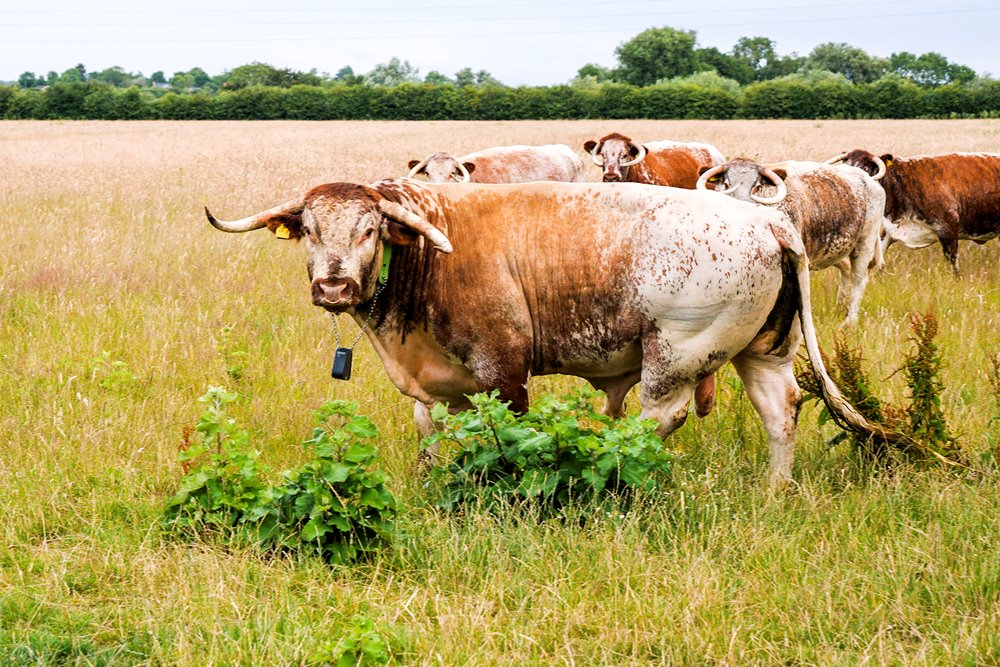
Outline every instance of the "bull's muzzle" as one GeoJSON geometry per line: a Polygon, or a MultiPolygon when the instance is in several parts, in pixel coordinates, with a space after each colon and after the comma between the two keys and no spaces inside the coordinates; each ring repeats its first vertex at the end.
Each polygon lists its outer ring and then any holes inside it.
{"type": "Polygon", "coordinates": [[[332,312],[340,312],[357,305],[360,301],[360,288],[357,282],[351,278],[321,279],[317,278],[312,283],[311,291],[313,304],[332,312]]]}
{"type": "Polygon", "coordinates": [[[603,175],[603,182],[622,182],[622,173],[619,171],[610,172],[606,171],[603,175]]]}

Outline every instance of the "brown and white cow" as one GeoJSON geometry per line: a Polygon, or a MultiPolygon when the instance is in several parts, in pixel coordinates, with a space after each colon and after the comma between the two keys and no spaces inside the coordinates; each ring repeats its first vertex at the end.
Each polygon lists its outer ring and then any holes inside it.
{"type": "Polygon", "coordinates": [[[844,324],[856,325],[870,265],[881,266],[882,256],[879,238],[885,205],[885,193],[875,181],[861,170],[847,166],[805,161],[786,161],[765,166],[748,159],[737,159],[704,171],[696,186],[700,189],[714,189],[743,201],[775,206],[789,216],[802,236],[811,269],[816,270],[834,266],[840,270],[841,278],[838,290],[838,300],[846,304],[847,313],[844,324]]]}
{"type": "Polygon", "coordinates": [[[423,431],[432,428],[428,407],[443,401],[454,411],[469,407],[468,394],[496,388],[514,410],[528,409],[528,376],[559,373],[582,377],[607,393],[606,413],[620,415],[625,393],[641,379],[642,416],[658,419],[661,437],[683,424],[695,384],[731,361],[766,427],[771,457],[770,479],[775,485],[790,479],[800,391],[794,377],[793,360],[804,333],[809,355],[833,414],[867,433],[873,426],[845,402],[823,367],[810,312],[808,272],[800,236],[784,213],[708,193],[629,184],[530,183],[521,185],[427,184],[403,178],[366,184],[336,183],[317,186],[298,198],[242,220],[221,223],[205,210],[212,225],[224,231],[280,230],[282,236],[305,239],[313,303],[332,313],[349,313],[365,331],[396,388],[418,401],[415,415],[423,431]],[[379,269],[388,246],[393,247],[387,281],[378,285],[379,269]]]}
{"type": "Polygon", "coordinates": [[[707,143],[663,141],[636,144],[629,137],[614,132],[597,141],[587,140],[582,147],[589,154],[596,165],[603,168],[603,182],[630,182],[693,189],[698,181],[701,168],[715,166],[726,161],[720,150],[707,143]]]}
{"type": "Polygon", "coordinates": [[[585,178],[584,163],[570,147],[561,143],[537,146],[518,145],[489,148],[457,158],[445,152],[436,152],[422,160],[410,160],[408,177],[416,178],[422,173],[431,183],[446,183],[450,181],[484,183],[521,183],[539,181],[583,182],[585,178]]]}
{"type": "Polygon", "coordinates": [[[879,157],[864,149],[856,149],[829,160],[861,168],[878,180],[886,194],[886,217],[882,242],[883,251],[896,240],[909,248],[923,248],[938,241],[957,276],[958,272],[958,240],[972,240],[981,244],[1000,235],[1000,154],[974,153],[956,153],[898,158],[888,153],[879,157]]]}

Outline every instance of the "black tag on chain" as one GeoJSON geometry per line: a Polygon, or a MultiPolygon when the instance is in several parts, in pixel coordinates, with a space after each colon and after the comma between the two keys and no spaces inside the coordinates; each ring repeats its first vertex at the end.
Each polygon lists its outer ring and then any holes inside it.
{"type": "Polygon", "coordinates": [[[348,348],[338,347],[335,352],[331,374],[332,378],[342,380],[349,380],[351,376],[352,356],[352,350],[348,348]]]}

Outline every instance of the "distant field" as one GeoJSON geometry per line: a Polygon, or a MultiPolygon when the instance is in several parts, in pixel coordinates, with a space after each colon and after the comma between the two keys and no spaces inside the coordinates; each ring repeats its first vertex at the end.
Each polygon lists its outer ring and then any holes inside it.
{"type": "MultiPolygon", "coordinates": [[[[352,382],[335,384],[328,376],[334,344],[329,317],[310,304],[302,248],[264,234],[222,235],[205,222],[203,205],[221,218],[247,216],[329,181],[367,182],[407,172],[406,163],[439,149],[460,153],[498,144],[567,143],[582,154],[582,142],[616,130],[641,141],[664,139],[709,141],[730,157],[821,160],[857,146],[898,155],[1000,149],[1000,120],[945,121],[195,122],[0,122],[0,586],[0,664],[299,664],[346,633],[359,613],[396,638],[395,664],[473,665],[812,664],[1000,664],[1000,398],[991,386],[992,360],[1000,353],[1000,243],[960,243],[961,280],[954,280],[938,245],[918,251],[892,246],[885,270],[871,278],[852,343],[860,346],[881,398],[904,404],[903,356],[909,349],[908,313],[936,312],[944,364],[944,411],[971,465],[961,471],[903,466],[890,473],[860,469],[843,444],[829,449],[832,427],[819,428],[812,402],[801,413],[794,491],[772,496],[764,484],[767,454],[763,429],[730,370],[722,374],[717,410],[705,420],[691,419],[668,443],[679,452],[674,495],[622,518],[581,528],[481,516],[448,517],[425,507],[409,401],[393,388],[367,342],[358,345],[352,382]],[[206,386],[224,384],[246,396],[233,413],[258,439],[264,462],[279,471],[298,462],[314,409],[330,397],[355,399],[383,433],[380,447],[396,493],[406,502],[408,538],[398,551],[355,568],[333,569],[312,560],[264,560],[249,552],[177,542],[156,527],[162,503],[177,488],[182,428],[197,421],[206,386]],[[225,372],[233,351],[246,352],[243,377],[234,383],[225,372]]],[[[822,345],[830,351],[842,315],[835,305],[836,271],[813,275],[813,299],[822,345]]],[[[571,378],[538,378],[531,391],[559,390],[579,383],[571,378]]]]}

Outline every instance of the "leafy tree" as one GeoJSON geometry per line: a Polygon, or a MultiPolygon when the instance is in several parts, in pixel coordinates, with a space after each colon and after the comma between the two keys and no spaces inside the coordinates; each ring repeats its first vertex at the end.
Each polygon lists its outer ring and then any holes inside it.
{"type": "Polygon", "coordinates": [[[962,65],[951,63],[942,55],[935,52],[930,52],[917,56],[908,52],[900,52],[891,54],[889,61],[891,70],[900,75],[922,85],[938,86],[953,82],[966,83],[976,79],[976,74],[972,69],[962,65]]]}
{"type": "Polygon", "coordinates": [[[86,80],[86,70],[82,64],[80,64],[75,67],[68,69],[59,76],[58,80],[65,83],[81,82],[86,80]]]}
{"type": "Polygon", "coordinates": [[[874,58],[861,49],[849,45],[845,43],[824,43],[814,48],[806,60],[806,66],[810,69],[819,69],[842,74],[853,83],[869,83],[878,79],[889,70],[889,62],[884,59],[874,58]]]}
{"type": "Polygon", "coordinates": [[[406,82],[419,82],[418,70],[407,61],[402,61],[394,56],[386,63],[381,63],[375,66],[365,77],[366,83],[379,86],[394,86],[406,82]]]}
{"type": "Polygon", "coordinates": [[[592,63],[587,63],[577,71],[577,79],[584,80],[591,76],[595,82],[600,83],[612,80],[613,74],[611,69],[592,63]]]}
{"type": "Polygon", "coordinates": [[[743,86],[755,80],[756,72],[747,62],[733,55],[723,53],[714,47],[696,49],[697,66],[700,71],[715,71],[719,76],[736,81],[743,86]]]}
{"type": "Polygon", "coordinates": [[[194,78],[191,74],[183,72],[175,72],[169,81],[171,87],[177,90],[187,90],[195,87],[194,78]]]}
{"type": "Polygon", "coordinates": [[[25,71],[18,77],[18,85],[22,88],[32,88],[41,83],[45,83],[44,79],[38,78],[36,76],[33,72],[25,71]]]}
{"type": "Polygon", "coordinates": [[[502,82],[495,78],[492,74],[485,70],[480,70],[475,73],[475,82],[477,86],[503,86],[502,82]]]}
{"type": "Polygon", "coordinates": [[[150,77],[150,82],[154,84],[166,84],[166,79],[163,71],[155,71],[150,77]]]}
{"type": "Polygon", "coordinates": [[[186,73],[191,76],[193,81],[193,87],[198,88],[203,88],[211,82],[212,77],[205,72],[201,67],[194,67],[186,73]]]}
{"type": "Polygon", "coordinates": [[[455,73],[455,84],[460,87],[471,86],[475,86],[475,75],[469,66],[455,73]]]}
{"type": "Polygon", "coordinates": [[[121,66],[113,66],[90,75],[91,80],[104,82],[116,87],[125,87],[139,75],[126,72],[121,66]]]}
{"type": "Polygon", "coordinates": [[[436,85],[442,85],[453,84],[454,82],[445,75],[435,70],[433,70],[426,75],[424,79],[425,83],[436,85]]]}
{"type": "Polygon", "coordinates": [[[696,35],[694,31],[684,31],[668,27],[648,29],[616,48],[619,65],[616,71],[616,79],[628,83],[639,86],[651,85],[660,80],[689,75],[695,72],[697,60],[695,54],[696,35]]]}
{"type": "Polygon", "coordinates": [[[52,85],[59,81],[59,74],[54,71],[49,71],[46,77],[46,81],[44,82],[51,86],[52,85]]]}
{"type": "Polygon", "coordinates": [[[346,66],[337,71],[334,77],[335,82],[346,85],[361,85],[364,81],[364,76],[356,74],[351,66],[346,66]]]}

